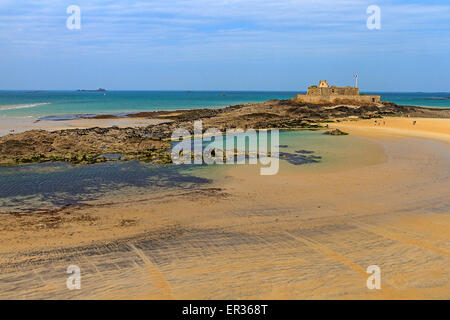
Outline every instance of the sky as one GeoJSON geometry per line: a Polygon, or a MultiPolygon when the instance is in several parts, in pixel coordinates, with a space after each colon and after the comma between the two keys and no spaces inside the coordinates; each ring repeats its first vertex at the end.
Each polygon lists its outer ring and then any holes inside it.
{"type": "Polygon", "coordinates": [[[450,1],[378,0],[187,0],[118,1],[104,0],[0,0],[0,90],[41,89],[51,90],[106,88],[110,90],[270,90],[301,91],[323,79],[335,85],[354,85],[353,75],[358,74],[361,91],[410,91],[449,92],[450,77],[450,1]],[[80,29],[67,29],[67,19],[72,15],[66,11],[70,5],[80,6],[80,29]],[[372,5],[380,7],[380,29],[369,29],[367,8],[372,5]]]}

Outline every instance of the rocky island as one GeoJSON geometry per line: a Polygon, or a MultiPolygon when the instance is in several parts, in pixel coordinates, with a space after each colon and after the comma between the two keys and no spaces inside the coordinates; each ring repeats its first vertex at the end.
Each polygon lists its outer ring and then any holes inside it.
{"type": "MultiPolygon", "coordinates": [[[[256,129],[277,128],[282,130],[317,129],[326,129],[328,123],[362,119],[379,119],[383,117],[405,117],[450,118],[450,109],[437,109],[409,106],[401,106],[389,102],[373,103],[362,101],[351,101],[351,105],[331,102],[310,103],[295,98],[288,100],[271,100],[264,102],[235,105],[223,108],[168,111],[144,112],[125,115],[129,118],[144,118],[164,120],[164,123],[134,128],[120,128],[116,127],[102,128],[72,129],[51,131],[41,130],[32,130],[0,137],[0,165],[10,165],[37,162],[64,161],[75,163],[96,163],[118,158],[124,160],[135,159],[160,163],[170,163],[170,137],[175,128],[186,128],[192,132],[193,121],[202,119],[204,129],[217,128],[223,131],[230,128],[256,129]],[[104,155],[119,154],[119,157],[111,158],[104,155]]],[[[114,115],[100,115],[89,119],[118,118],[114,115]]],[[[340,135],[346,133],[330,130],[329,135],[340,135]]]]}
{"type": "Polygon", "coordinates": [[[94,90],[79,89],[76,91],[81,92],[106,92],[106,89],[102,88],[101,88],[94,90]]]}

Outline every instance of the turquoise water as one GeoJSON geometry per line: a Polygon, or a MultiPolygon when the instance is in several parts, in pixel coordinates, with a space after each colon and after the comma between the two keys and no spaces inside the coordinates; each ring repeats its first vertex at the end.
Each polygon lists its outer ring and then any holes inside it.
{"type": "Polygon", "coordinates": [[[129,113],[141,111],[169,110],[216,107],[233,105],[241,103],[264,101],[271,99],[288,99],[295,96],[294,92],[216,92],[160,91],[115,91],[101,92],[49,91],[28,93],[24,91],[0,91],[0,117],[14,117],[35,116],[39,117],[53,115],[86,114],[114,114],[129,113]]]}
{"type": "MultiPolygon", "coordinates": [[[[55,208],[68,205],[78,205],[117,196],[134,196],[142,194],[155,194],[162,191],[184,191],[209,185],[215,180],[223,178],[224,172],[230,165],[158,165],[134,161],[116,161],[87,165],[76,165],[62,162],[22,165],[24,166],[0,166],[0,214],[6,212],[47,208],[55,208]]],[[[280,142],[289,141],[291,150],[303,149],[304,143],[312,139],[325,139],[329,137],[316,132],[304,131],[300,132],[280,132],[280,142]]],[[[300,164],[308,164],[308,161],[301,161],[300,164]]]]}
{"type": "MultiPolygon", "coordinates": [[[[76,165],[62,162],[22,165],[23,166],[0,166],[0,214],[7,212],[20,212],[24,210],[51,209],[69,205],[77,205],[93,203],[114,199],[156,195],[160,192],[183,192],[197,188],[205,188],[228,177],[228,170],[239,167],[227,164],[219,165],[157,165],[134,161],[116,161],[87,165],[76,165]]],[[[357,161],[365,163],[370,160],[363,159],[365,155],[371,159],[371,150],[366,141],[354,136],[333,136],[325,135],[320,131],[281,131],[280,136],[280,168],[278,174],[289,174],[290,170],[318,170],[327,168],[331,164],[338,166],[353,164],[357,161]]],[[[254,167],[254,174],[259,175],[259,165],[244,164],[254,167]]]]}
{"type": "MultiPolygon", "coordinates": [[[[94,92],[60,91],[0,91],[0,117],[38,117],[83,114],[117,114],[144,111],[167,110],[216,107],[233,105],[241,103],[265,101],[271,99],[287,99],[295,97],[298,92],[219,91],[120,91],[94,92]]],[[[381,95],[383,101],[391,101],[398,104],[438,107],[450,107],[450,93],[376,93],[381,95]]]]}
{"type": "Polygon", "coordinates": [[[161,166],[143,163],[136,160],[127,162],[119,161],[88,165],[75,165],[62,162],[0,167],[0,213],[18,210],[29,210],[45,208],[55,208],[70,205],[79,205],[91,201],[98,200],[107,195],[137,195],[142,192],[150,194],[160,191],[171,190],[189,190],[211,182],[211,180],[190,174],[188,166],[173,166],[169,165],[161,166]]]}

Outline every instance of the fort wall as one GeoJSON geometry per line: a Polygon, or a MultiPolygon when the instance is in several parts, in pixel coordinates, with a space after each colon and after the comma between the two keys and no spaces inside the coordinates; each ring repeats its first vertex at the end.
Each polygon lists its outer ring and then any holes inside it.
{"type": "Polygon", "coordinates": [[[381,99],[380,96],[368,95],[359,96],[351,95],[345,95],[335,94],[327,96],[315,95],[299,94],[295,97],[299,101],[310,103],[333,103],[341,101],[353,101],[367,103],[380,103],[381,99]]]}
{"type": "Polygon", "coordinates": [[[382,97],[375,95],[360,95],[358,87],[339,87],[333,86],[329,87],[326,81],[320,80],[319,87],[315,86],[310,86],[308,89],[307,94],[299,94],[296,96],[296,100],[309,103],[332,103],[342,101],[353,101],[361,103],[379,103],[382,97]]]}

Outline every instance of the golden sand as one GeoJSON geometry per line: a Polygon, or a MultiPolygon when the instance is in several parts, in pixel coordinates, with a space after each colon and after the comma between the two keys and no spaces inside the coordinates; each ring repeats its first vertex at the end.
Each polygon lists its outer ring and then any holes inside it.
{"type": "Polygon", "coordinates": [[[330,124],[330,127],[349,131],[358,130],[359,134],[368,133],[366,134],[375,135],[381,133],[399,136],[421,137],[422,138],[433,139],[450,142],[450,119],[413,118],[386,117],[382,119],[359,120],[349,121],[342,121],[344,122],[330,124]]]}
{"type": "Polygon", "coordinates": [[[413,119],[386,119],[386,127],[375,127],[372,121],[349,122],[330,125],[363,137],[375,145],[376,161],[354,167],[322,171],[284,165],[277,176],[260,176],[256,167],[227,167],[225,177],[209,188],[174,194],[152,194],[104,200],[103,205],[67,210],[49,215],[13,216],[2,217],[0,237],[0,298],[48,298],[225,299],[450,299],[450,293],[450,149],[446,139],[449,133],[449,122],[442,120],[418,119],[415,127],[408,126],[413,119]],[[67,291],[65,269],[72,264],[79,265],[82,273],[82,290],[67,291]],[[381,268],[381,290],[368,290],[366,268],[374,264],[381,268]],[[49,228],[48,219],[58,217],[63,221],[55,228],[49,228]]]}

